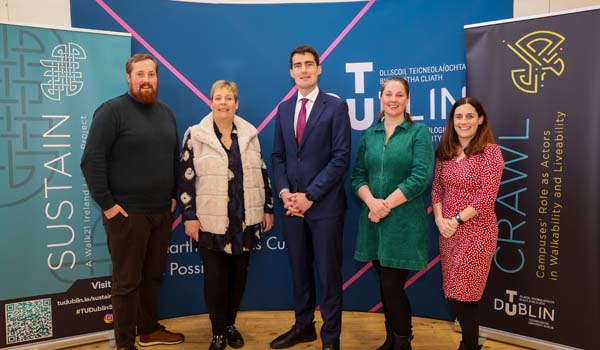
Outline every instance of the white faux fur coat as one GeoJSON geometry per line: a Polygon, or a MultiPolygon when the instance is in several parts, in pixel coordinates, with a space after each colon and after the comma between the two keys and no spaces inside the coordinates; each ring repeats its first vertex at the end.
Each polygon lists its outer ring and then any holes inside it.
{"type": "MultiPolygon", "coordinates": [[[[215,234],[224,234],[228,226],[228,185],[230,173],[228,166],[228,157],[214,131],[212,113],[209,113],[196,125],[187,129],[184,141],[189,133],[194,155],[193,163],[196,176],[195,184],[196,190],[196,214],[205,231],[215,234]]],[[[253,125],[236,115],[233,121],[236,127],[243,171],[244,204],[245,216],[244,222],[246,226],[262,223],[264,216],[265,192],[262,171],[263,162],[261,156],[257,130],[253,125]]]]}

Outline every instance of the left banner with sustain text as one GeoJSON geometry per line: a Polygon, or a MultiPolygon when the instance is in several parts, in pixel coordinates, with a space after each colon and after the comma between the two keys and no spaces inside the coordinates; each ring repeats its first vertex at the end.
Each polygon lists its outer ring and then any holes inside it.
{"type": "Polygon", "coordinates": [[[34,343],[60,342],[62,338],[70,338],[112,329],[112,308],[110,294],[112,268],[99,208],[93,201],[79,167],[81,157],[95,109],[103,102],[127,91],[124,68],[131,51],[131,38],[129,34],[83,30],[47,28],[5,23],[0,23],[0,185],[0,221],[3,227],[0,242],[0,348],[30,348],[34,343]]]}

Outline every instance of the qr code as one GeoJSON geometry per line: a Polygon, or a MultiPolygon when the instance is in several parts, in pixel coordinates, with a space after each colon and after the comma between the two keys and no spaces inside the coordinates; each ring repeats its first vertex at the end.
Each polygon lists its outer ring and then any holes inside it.
{"type": "Polygon", "coordinates": [[[43,299],[24,301],[5,305],[6,325],[6,345],[45,338],[52,337],[52,311],[50,298],[43,299]]]}

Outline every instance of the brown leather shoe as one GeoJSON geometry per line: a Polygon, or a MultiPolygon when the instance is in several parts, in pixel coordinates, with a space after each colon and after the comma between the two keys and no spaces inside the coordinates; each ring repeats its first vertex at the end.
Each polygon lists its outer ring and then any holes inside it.
{"type": "Polygon", "coordinates": [[[182,343],[184,340],[184,335],[180,333],[175,333],[168,331],[163,325],[159,329],[149,334],[141,335],[140,334],[139,345],[144,347],[148,346],[159,345],[172,345],[182,343]]]}

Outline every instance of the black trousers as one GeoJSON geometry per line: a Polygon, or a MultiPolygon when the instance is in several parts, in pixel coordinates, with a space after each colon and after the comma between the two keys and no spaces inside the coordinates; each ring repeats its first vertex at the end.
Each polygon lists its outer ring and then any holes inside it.
{"type": "Polygon", "coordinates": [[[200,254],[202,258],[204,277],[204,289],[205,301],[208,309],[212,327],[213,335],[225,335],[227,325],[234,325],[246,284],[250,252],[245,252],[239,255],[232,255],[224,252],[216,251],[203,247],[199,247],[200,254]]]}
{"type": "Polygon", "coordinates": [[[478,349],[479,333],[479,314],[478,310],[479,302],[466,302],[450,299],[452,307],[460,324],[462,332],[462,340],[465,344],[466,349],[470,350],[478,349]]]}
{"type": "Polygon", "coordinates": [[[408,270],[394,268],[381,266],[379,260],[374,260],[373,265],[379,277],[382,303],[386,322],[389,322],[391,328],[397,335],[410,337],[412,330],[412,313],[409,299],[405,292],[404,288],[409,272],[408,270]]]}
{"type": "Polygon", "coordinates": [[[108,246],[112,263],[112,288],[111,292],[114,321],[114,328],[117,347],[131,347],[135,344],[136,330],[140,334],[148,334],[158,329],[158,303],[160,282],[165,268],[168,245],[170,241],[173,218],[171,210],[158,213],[129,213],[129,217],[125,217],[120,214],[109,220],[103,215],[103,223],[107,236],[108,246]]]}

